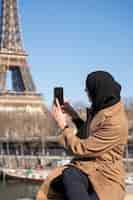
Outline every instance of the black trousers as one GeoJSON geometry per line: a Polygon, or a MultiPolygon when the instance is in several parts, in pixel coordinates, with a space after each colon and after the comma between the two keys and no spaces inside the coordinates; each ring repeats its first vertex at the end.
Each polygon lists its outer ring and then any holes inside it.
{"type": "Polygon", "coordinates": [[[65,196],[65,200],[98,200],[98,198],[95,191],[94,190],[90,181],[89,180],[87,175],[80,170],[72,166],[72,168],[70,165],[70,167],[64,170],[61,176],[57,177],[52,183],[52,186],[54,190],[59,192],[63,192],[65,196]]]}

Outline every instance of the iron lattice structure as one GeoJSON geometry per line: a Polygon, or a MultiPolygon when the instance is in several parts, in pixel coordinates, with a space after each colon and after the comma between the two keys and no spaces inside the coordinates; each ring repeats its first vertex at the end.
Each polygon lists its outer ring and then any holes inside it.
{"type": "Polygon", "coordinates": [[[21,37],[19,26],[18,16],[17,9],[17,1],[15,0],[9,0],[7,1],[3,0],[2,3],[2,10],[1,14],[2,18],[1,25],[1,35],[0,39],[1,49],[9,50],[13,50],[15,52],[19,52],[17,51],[23,52],[21,37]]]}
{"type": "Polygon", "coordinates": [[[27,56],[23,48],[20,30],[19,25],[19,20],[18,11],[17,0],[1,0],[1,14],[0,35],[0,89],[4,91],[6,84],[6,74],[7,70],[10,70],[12,74],[12,82],[13,90],[18,92],[25,91],[30,91],[34,92],[36,89],[31,76],[29,70],[27,63],[26,56],[27,56]]]}
{"type": "Polygon", "coordinates": [[[27,62],[27,56],[23,48],[20,30],[19,21],[18,3],[17,0],[1,0],[1,7],[0,40],[0,128],[0,141],[7,139],[12,140],[26,140],[42,137],[42,134],[48,135],[53,133],[54,129],[54,121],[51,116],[49,112],[43,102],[42,96],[36,92],[36,88],[31,76],[29,68],[27,62]],[[7,90],[6,85],[7,79],[7,72],[10,71],[11,73],[12,87],[11,91],[7,90]]]}

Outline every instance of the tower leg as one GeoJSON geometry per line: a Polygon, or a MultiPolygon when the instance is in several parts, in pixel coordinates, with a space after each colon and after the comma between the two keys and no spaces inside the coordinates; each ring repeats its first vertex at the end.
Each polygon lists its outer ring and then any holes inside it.
{"type": "Polygon", "coordinates": [[[31,75],[28,67],[21,67],[20,70],[22,78],[25,88],[26,92],[27,91],[35,92],[36,90],[36,88],[33,82],[32,77],[31,75]]]}

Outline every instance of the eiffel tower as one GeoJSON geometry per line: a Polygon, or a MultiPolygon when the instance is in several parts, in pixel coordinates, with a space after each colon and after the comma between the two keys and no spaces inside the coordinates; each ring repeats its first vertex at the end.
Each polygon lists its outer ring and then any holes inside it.
{"type": "Polygon", "coordinates": [[[0,141],[6,141],[7,139],[11,141],[24,141],[36,140],[47,135],[53,134],[54,130],[54,121],[48,110],[44,104],[43,99],[41,94],[37,93],[35,85],[32,79],[27,61],[27,55],[23,48],[22,40],[20,31],[19,18],[18,8],[18,4],[17,0],[1,0],[1,7],[0,40],[0,141]],[[11,90],[7,89],[7,75],[9,71],[11,75],[11,90]]]}

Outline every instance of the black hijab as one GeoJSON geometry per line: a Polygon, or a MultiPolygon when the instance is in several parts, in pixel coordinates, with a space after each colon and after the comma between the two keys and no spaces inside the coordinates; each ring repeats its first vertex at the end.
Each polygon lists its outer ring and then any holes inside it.
{"type": "Polygon", "coordinates": [[[86,90],[88,91],[88,95],[91,97],[92,101],[92,114],[93,116],[99,111],[102,109],[109,107],[119,102],[121,98],[120,94],[121,90],[121,85],[117,82],[115,80],[110,73],[103,71],[96,71],[89,74],[88,75],[86,81],[86,90]]]}

